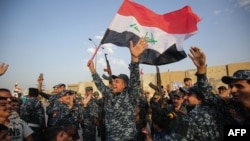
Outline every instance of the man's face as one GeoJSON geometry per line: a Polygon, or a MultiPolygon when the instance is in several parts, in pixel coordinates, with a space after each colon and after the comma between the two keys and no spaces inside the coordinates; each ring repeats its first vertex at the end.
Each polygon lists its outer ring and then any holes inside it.
{"type": "Polygon", "coordinates": [[[189,81],[185,81],[184,83],[186,87],[191,87],[192,85],[192,80],[187,80],[189,81]]]}
{"type": "Polygon", "coordinates": [[[0,102],[0,117],[3,118],[7,118],[11,113],[11,103],[6,100],[1,99],[0,102]]]}
{"type": "Polygon", "coordinates": [[[93,90],[86,90],[86,96],[88,96],[93,94],[93,90]]]}
{"type": "Polygon", "coordinates": [[[59,94],[59,90],[58,87],[54,87],[53,89],[53,93],[57,94],[58,92],[59,94]]]}
{"type": "Polygon", "coordinates": [[[116,93],[122,92],[127,85],[126,84],[123,79],[119,78],[115,78],[112,83],[113,92],[116,93]]]}
{"type": "Polygon", "coordinates": [[[235,80],[234,82],[233,80],[229,86],[231,89],[231,93],[232,95],[235,99],[236,100],[240,102],[246,107],[249,109],[250,109],[250,84],[246,82],[248,81],[246,80],[235,80]]]}
{"type": "Polygon", "coordinates": [[[154,98],[154,102],[159,102],[159,101],[161,98],[162,97],[158,94],[155,94],[153,98],[154,98]]]}
{"type": "Polygon", "coordinates": [[[1,96],[0,101],[0,117],[6,118],[10,115],[11,111],[11,102],[12,98],[11,97],[11,93],[5,91],[1,91],[0,94],[0,98],[1,96]]]}
{"type": "Polygon", "coordinates": [[[225,89],[218,89],[218,93],[221,94],[227,90],[225,89]]]}
{"type": "Polygon", "coordinates": [[[174,107],[178,107],[183,103],[184,99],[182,97],[178,96],[173,96],[172,100],[174,107]]]}
{"type": "Polygon", "coordinates": [[[58,94],[59,93],[61,92],[66,89],[65,88],[64,86],[61,86],[57,87],[58,94]]]}
{"type": "Polygon", "coordinates": [[[13,102],[15,101],[11,102],[11,107],[13,111],[19,112],[19,108],[20,108],[19,102],[15,102],[17,101],[13,102]]]}
{"type": "Polygon", "coordinates": [[[150,98],[150,94],[151,93],[147,92],[145,94],[146,99],[149,99],[150,98]]]}
{"type": "Polygon", "coordinates": [[[70,103],[70,100],[71,98],[69,93],[66,93],[64,96],[60,97],[60,99],[63,103],[68,104],[70,103]]]}
{"type": "Polygon", "coordinates": [[[198,105],[201,104],[201,100],[198,99],[196,95],[197,94],[185,94],[184,97],[184,101],[190,106],[198,105]]]}
{"type": "Polygon", "coordinates": [[[97,99],[99,98],[99,95],[94,95],[94,98],[97,99]]]}

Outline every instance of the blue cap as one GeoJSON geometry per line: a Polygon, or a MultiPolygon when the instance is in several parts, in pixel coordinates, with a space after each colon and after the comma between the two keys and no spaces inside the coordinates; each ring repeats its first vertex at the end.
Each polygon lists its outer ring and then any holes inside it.
{"type": "Polygon", "coordinates": [[[112,79],[120,78],[124,80],[127,85],[128,85],[129,81],[129,77],[125,74],[118,74],[120,75],[115,76],[117,75],[112,75],[112,79]]]}
{"type": "Polygon", "coordinates": [[[71,90],[63,90],[63,91],[59,93],[58,97],[61,97],[67,94],[70,94],[71,96],[72,92],[71,94],[71,90]]]}
{"type": "Polygon", "coordinates": [[[250,70],[240,70],[236,71],[233,75],[234,76],[225,76],[221,78],[223,79],[221,79],[223,83],[228,84],[230,84],[232,81],[237,80],[250,80],[250,70]]]}

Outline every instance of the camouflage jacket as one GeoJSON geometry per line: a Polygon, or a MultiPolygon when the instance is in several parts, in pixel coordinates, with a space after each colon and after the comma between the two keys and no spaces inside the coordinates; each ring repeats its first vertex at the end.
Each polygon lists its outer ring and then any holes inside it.
{"type": "Polygon", "coordinates": [[[170,134],[165,136],[163,140],[164,141],[187,141],[191,140],[198,141],[219,141],[223,140],[223,116],[219,108],[209,102],[209,100],[205,98],[208,96],[214,95],[211,93],[212,88],[211,87],[206,79],[205,75],[197,75],[197,81],[199,90],[203,97],[203,102],[201,105],[197,105],[186,115],[184,115],[178,125],[173,130],[170,134]]]}
{"type": "Polygon", "coordinates": [[[129,83],[127,88],[119,94],[118,95],[114,95],[109,87],[105,85],[100,77],[97,73],[93,74],[92,75],[94,81],[96,86],[99,90],[108,100],[105,111],[105,115],[106,135],[106,140],[110,141],[114,141],[131,140],[135,138],[136,134],[135,115],[136,111],[136,107],[139,95],[139,63],[134,63],[132,61],[129,67],[130,71],[130,78],[129,83]]]}
{"type": "Polygon", "coordinates": [[[62,101],[56,100],[50,110],[52,110],[49,112],[52,112],[52,117],[50,123],[51,121],[50,125],[53,126],[60,126],[65,127],[69,125],[73,125],[77,127],[78,121],[78,117],[76,115],[78,114],[75,114],[76,110],[70,109],[69,108],[67,104],[60,102],[62,101]]]}
{"type": "Polygon", "coordinates": [[[224,118],[223,123],[227,125],[228,124],[233,124],[237,125],[238,124],[242,125],[243,124],[250,125],[250,117],[248,117],[242,105],[238,102],[232,99],[227,103],[217,94],[212,93],[212,87],[209,85],[207,77],[205,74],[201,75],[199,75],[197,74],[198,79],[197,83],[200,90],[203,93],[204,99],[205,102],[211,105],[213,105],[218,109],[219,109],[221,113],[222,113],[224,118]],[[244,119],[246,120],[241,120],[244,119]]]}
{"type": "Polygon", "coordinates": [[[96,103],[94,98],[91,98],[87,106],[88,107],[84,107],[82,112],[83,114],[84,125],[89,126],[95,126],[93,122],[95,117],[97,120],[99,116],[99,107],[96,103]]]}
{"type": "Polygon", "coordinates": [[[45,115],[44,111],[45,112],[42,104],[41,101],[36,98],[27,98],[26,102],[21,105],[20,110],[20,118],[27,122],[28,123],[36,124],[40,125],[41,128],[44,128],[45,126],[45,115]]]}
{"type": "Polygon", "coordinates": [[[185,106],[182,105],[179,110],[180,111],[176,111],[174,106],[173,104],[169,104],[161,110],[163,110],[163,114],[162,112],[164,118],[166,122],[166,126],[165,128],[167,132],[167,133],[171,132],[172,129],[178,124],[179,124],[180,121],[182,117],[183,116],[187,114],[187,110],[185,106]]]}

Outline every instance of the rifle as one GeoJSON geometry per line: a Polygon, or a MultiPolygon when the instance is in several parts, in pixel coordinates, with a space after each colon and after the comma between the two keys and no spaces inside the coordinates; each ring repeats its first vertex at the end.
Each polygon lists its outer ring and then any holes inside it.
{"type": "Polygon", "coordinates": [[[156,75],[157,83],[155,86],[151,81],[149,84],[150,87],[156,91],[157,91],[161,94],[162,94],[161,89],[162,89],[161,86],[161,78],[159,70],[159,68],[160,67],[156,66],[156,72],[157,70],[156,75]]]}
{"type": "Polygon", "coordinates": [[[107,54],[105,52],[105,61],[106,59],[107,68],[104,69],[104,71],[108,73],[108,76],[104,74],[102,76],[104,79],[109,81],[109,85],[111,86],[112,82],[112,73],[111,68],[109,62],[107,58],[107,54]]]}
{"type": "Polygon", "coordinates": [[[162,90],[163,88],[161,82],[162,84],[161,79],[159,68],[160,67],[156,66],[156,77],[157,81],[156,79],[157,83],[155,86],[151,81],[149,84],[150,87],[160,94],[161,98],[161,107],[165,105],[164,104],[163,101],[164,103],[163,98],[163,94],[162,90]]]}

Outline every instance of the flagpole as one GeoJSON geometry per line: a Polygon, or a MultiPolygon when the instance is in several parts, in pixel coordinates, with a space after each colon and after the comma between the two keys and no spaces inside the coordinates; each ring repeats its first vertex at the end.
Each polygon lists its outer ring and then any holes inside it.
{"type": "Polygon", "coordinates": [[[93,60],[96,55],[98,51],[101,46],[101,44],[99,44],[97,48],[96,46],[96,49],[90,60],[90,61],[94,61],[93,60]]]}

